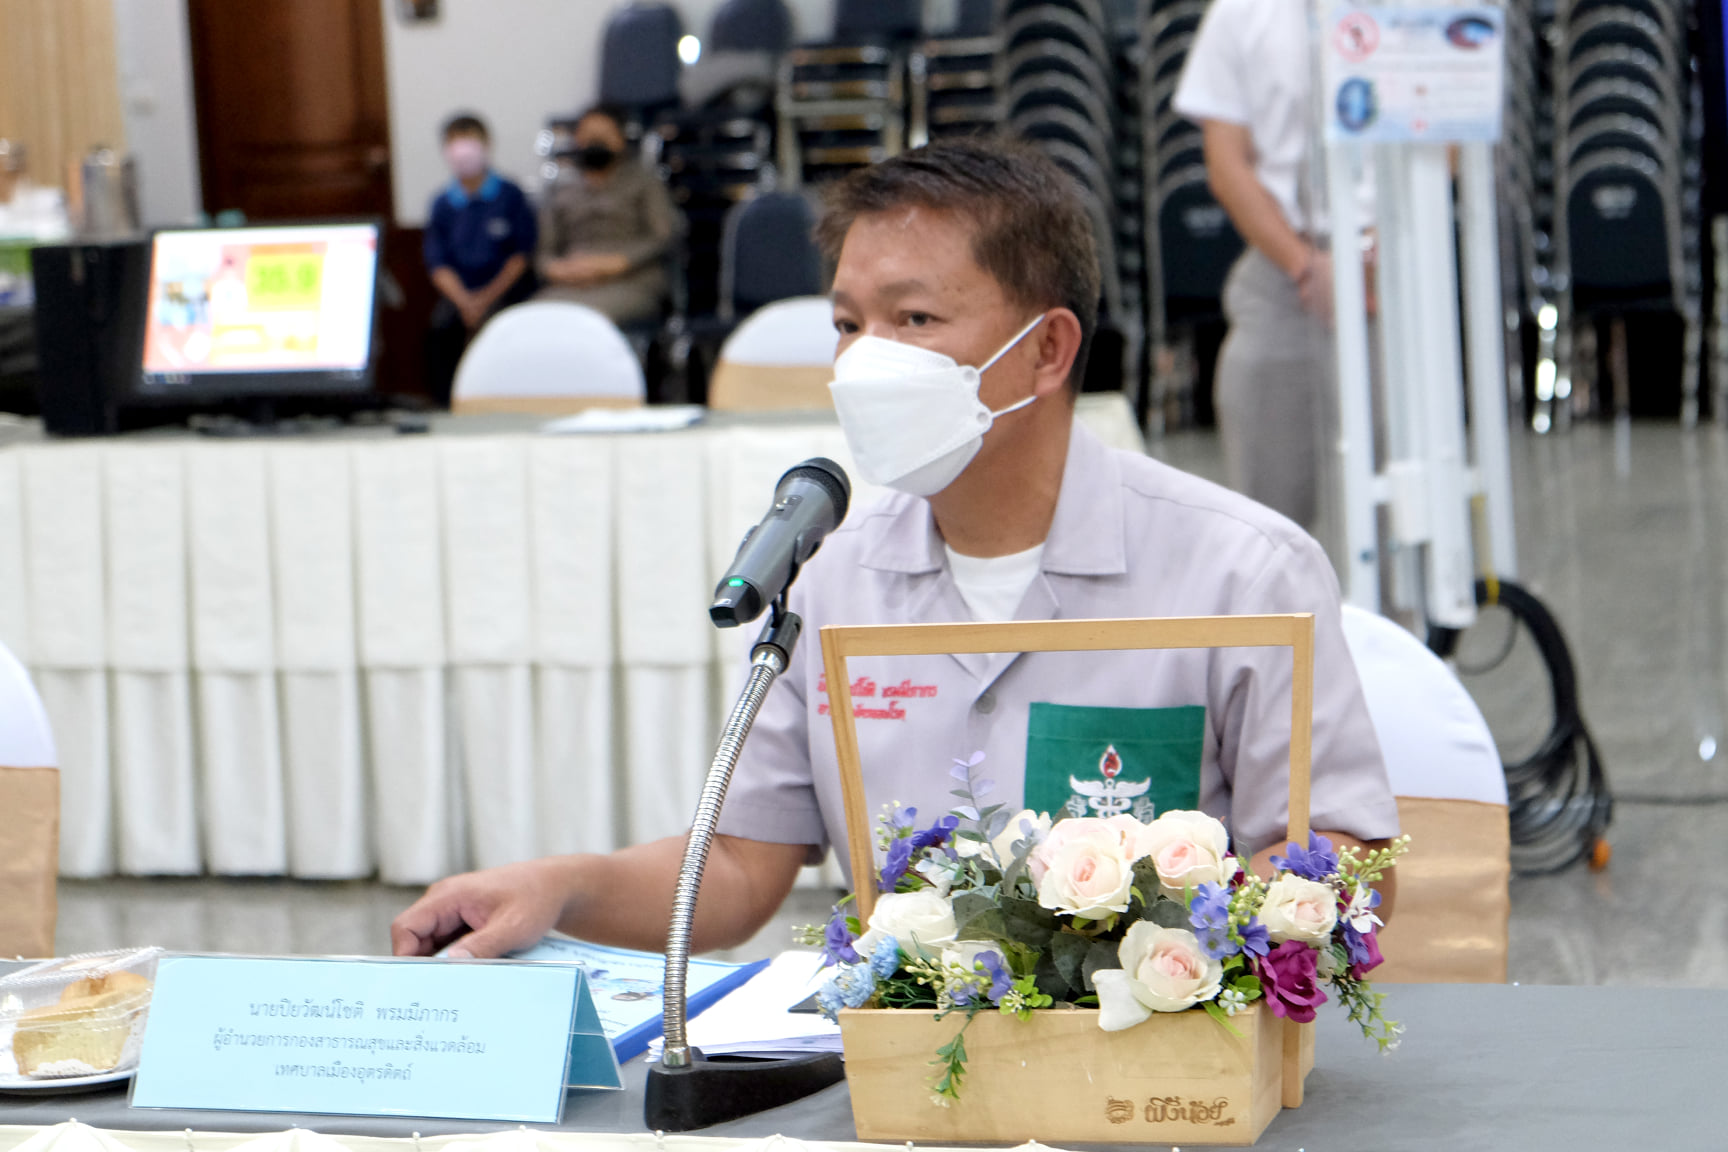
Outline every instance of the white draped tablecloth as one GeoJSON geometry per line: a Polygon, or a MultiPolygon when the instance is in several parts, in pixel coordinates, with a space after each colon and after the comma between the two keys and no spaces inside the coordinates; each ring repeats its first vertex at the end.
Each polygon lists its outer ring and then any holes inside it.
{"type": "MultiPolygon", "coordinates": [[[[687,828],[722,716],[740,685],[755,627],[719,632],[705,615],[714,584],[787,468],[815,454],[848,463],[843,437],[831,419],[712,424],[677,432],[549,437],[487,421],[448,421],[431,437],[356,436],[227,442],[177,436],[12,444],[0,449],[0,637],[33,671],[62,756],[62,875],[284,874],[310,878],[378,877],[404,885],[553,852],[603,851],[687,828]]],[[[1138,437],[1119,399],[1087,400],[1082,415],[1111,442],[1133,446],[1138,437]]]]}

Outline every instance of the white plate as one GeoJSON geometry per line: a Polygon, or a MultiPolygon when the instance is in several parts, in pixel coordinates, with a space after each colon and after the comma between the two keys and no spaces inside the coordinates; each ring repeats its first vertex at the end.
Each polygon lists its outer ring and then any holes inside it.
{"type": "Polygon", "coordinates": [[[101,1086],[128,1080],[135,1074],[136,1069],[127,1069],[88,1076],[48,1078],[25,1078],[12,1075],[0,1076],[0,1094],[42,1095],[46,1096],[77,1093],[92,1090],[101,1086]]]}

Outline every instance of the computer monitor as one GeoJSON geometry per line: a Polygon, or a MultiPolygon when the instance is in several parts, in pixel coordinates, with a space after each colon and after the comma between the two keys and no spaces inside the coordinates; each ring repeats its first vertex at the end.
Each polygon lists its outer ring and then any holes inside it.
{"type": "Polygon", "coordinates": [[[352,395],[371,391],[381,224],[374,220],[209,229],[164,229],[152,237],[142,365],[133,400],[156,403],[196,403],[215,400],[352,395]]]}

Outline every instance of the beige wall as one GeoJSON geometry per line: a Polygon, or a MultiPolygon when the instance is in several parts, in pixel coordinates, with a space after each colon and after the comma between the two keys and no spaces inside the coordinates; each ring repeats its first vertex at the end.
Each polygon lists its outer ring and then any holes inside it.
{"type": "MultiPolygon", "coordinates": [[[[454,108],[475,108],[493,124],[498,166],[512,176],[531,180],[535,166],[533,139],[547,115],[574,111],[592,101],[597,93],[600,33],[615,4],[609,0],[442,0],[442,18],[427,24],[402,24],[395,0],[378,0],[384,7],[397,216],[405,225],[422,223],[427,202],[444,180],[436,140],[437,127],[454,108]]],[[[83,7],[95,10],[111,4],[118,35],[117,87],[126,137],[138,156],[145,222],[174,223],[194,215],[200,207],[195,120],[184,0],[0,0],[0,14],[19,8],[83,7]]],[[[832,0],[789,0],[801,39],[820,39],[830,33],[832,0]]],[[[701,37],[721,0],[677,0],[687,28],[701,37]]],[[[0,23],[0,45],[10,41],[0,23]]]]}
{"type": "Polygon", "coordinates": [[[117,88],[113,15],[108,0],[0,0],[0,137],[21,140],[29,150],[30,176],[39,184],[64,187],[69,166],[94,145],[125,146],[117,88]]]}

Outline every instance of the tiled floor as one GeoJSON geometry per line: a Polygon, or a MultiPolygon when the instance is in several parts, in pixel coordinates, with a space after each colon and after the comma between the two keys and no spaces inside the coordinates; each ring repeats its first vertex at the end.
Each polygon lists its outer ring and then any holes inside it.
{"type": "MultiPolygon", "coordinates": [[[[1564,435],[1514,439],[1521,582],[1544,600],[1563,626],[1578,670],[1584,716],[1597,741],[1618,799],[1609,869],[1514,880],[1511,977],[1522,982],[1670,984],[1728,988],[1728,835],[1728,746],[1724,725],[1728,694],[1728,439],[1714,428],[1687,433],[1667,424],[1621,429],[1586,424],[1564,435]]],[[[416,893],[367,883],[324,884],[209,879],[62,884],[59,948],[63,953],[146,941],[180,949],[286,953],[376,953],[388,950],[388,922],[416,893]]],[[[1508,753],[1528,752],[1547,728],[1546,684],[1531,652],[1518,649],[1498,672],[1469,681],[1508,753]]],[[[822,918],[830,895],[801,891],[740,955],[766,955],[787,946],[787,925],[822,918]]],[[[1166,441],[1159,453],[1180,466],[1216,478],[1219,458],[1213,436],[1183,433],[1166,441]]],[[[1492,620],[1470,642],[1491,649],[1492,620]]]]}

